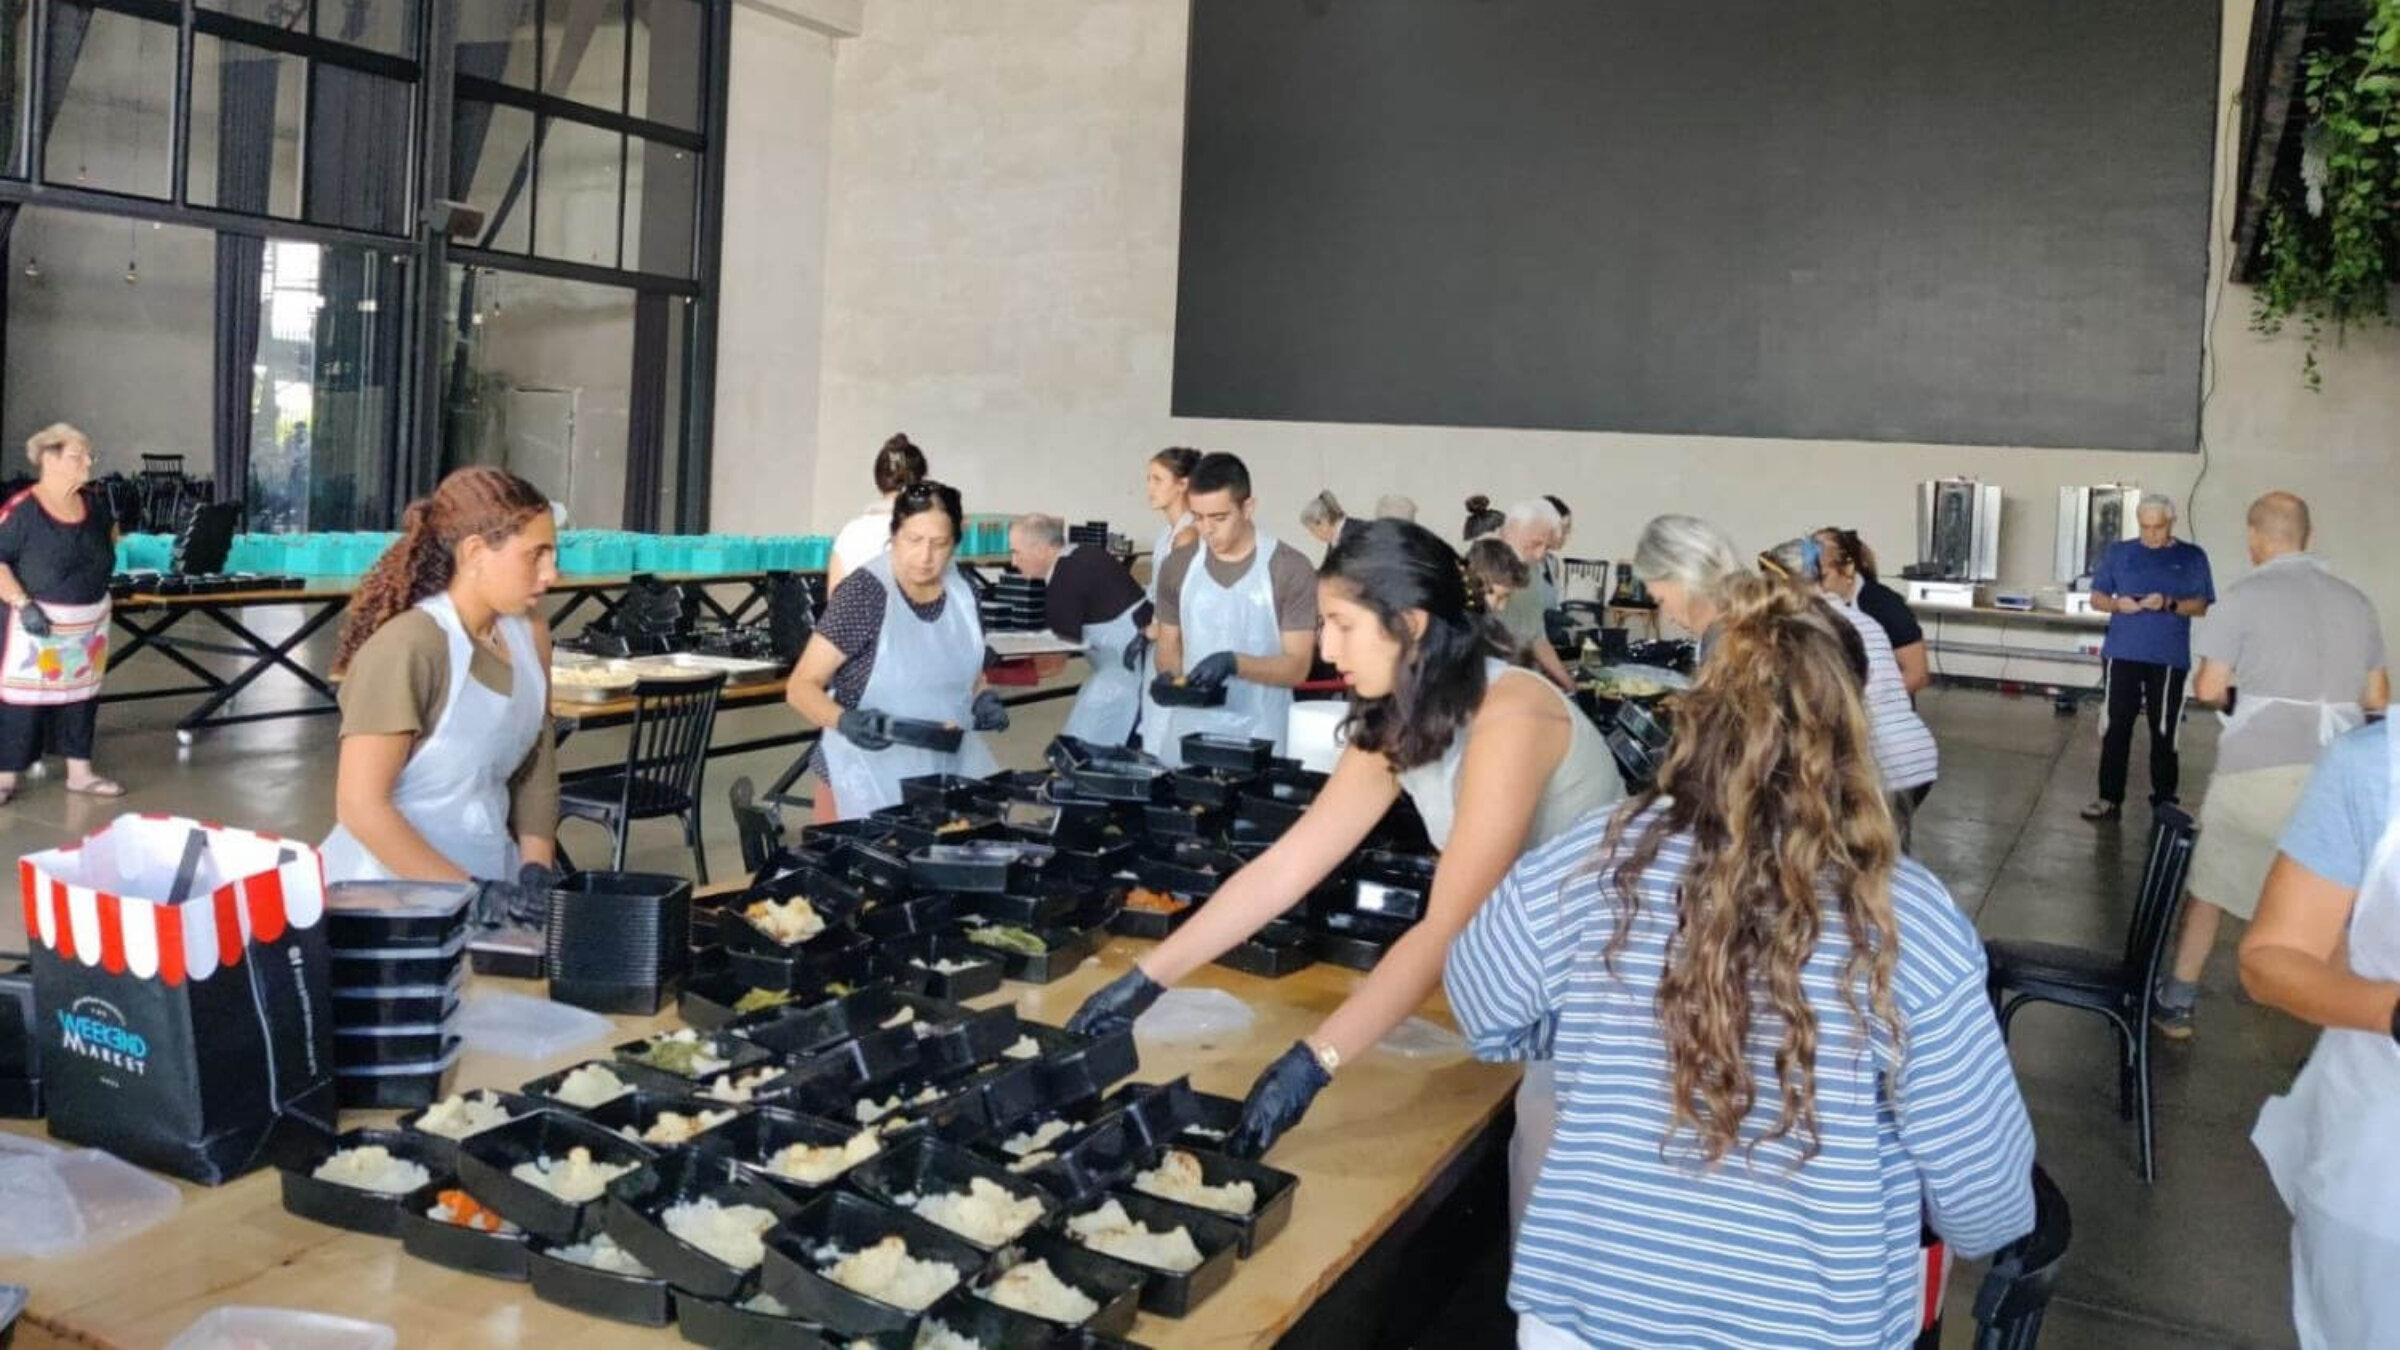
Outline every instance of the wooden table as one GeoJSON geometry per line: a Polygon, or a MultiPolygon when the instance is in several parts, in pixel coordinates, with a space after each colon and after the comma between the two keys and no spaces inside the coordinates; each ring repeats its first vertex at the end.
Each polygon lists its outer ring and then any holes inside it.
{"type": "MultiPolygon", "coordinates": [[[[667,1346],[681,1343],[675,1330],[629,1328],[538,1302],[527,1287],[458,1273],[408,1257],[396,1241],[328,1229],[283,1212],[277,1175],[267,1171],[209,1190],[179,1183],[185,1206],[174,1220],[113,1246],[50,1261],[0,1261],[0,1281],[33,1289],[18,1350],[52,1345],[154,1347],[215,1305],[242,1304],[311,1309],[390,1324],[406,1347],[667,1346]]],[[[1144,1314],[1132,1337],[1157,1346],[1270,1346],[1396,1223],[1506,1106],[1518,1075],[1512,1066],[1480,1064],[1460,1056],[1416,1061],[1376,1050],[1351,1063],[1267,1160],[1302,1178],[1290,1226],[1189,1317],[1178,1321],[1144,1314]]],[[[1243,1032],[1202,1044],[1141,1043],[1140,1081],[1162,1081],[1187,1072],[1200,1090],[1239,1096],[1257,1072],[1345,997],[1360,976],[1321,964],[1274,982],[1210,967],[1186,987],[1227,989],[1250,1004],[1258,1019],[1243,1032]]],[[[1013,1000],[1027,1018],[1055,1025],[1149,945],[1115,938],[1096,961],[1044,989],[1011,983],[981,1005],[1013,1000]]],[[[458,1070],[457,1088],[511,1088],[677,1019],[619,1018],[616,1036],[542,1063],[469,1053],[458,1070]]],[[[344,1125],[388,1124],[398,1113],[349,1113],[344,1125]]],[[[474,987],[539,993],[538,985],[477,979],[474,987]]],[[[38,1134],[31,1122],[0,1122],[0,1129],[38,1134]]]]}

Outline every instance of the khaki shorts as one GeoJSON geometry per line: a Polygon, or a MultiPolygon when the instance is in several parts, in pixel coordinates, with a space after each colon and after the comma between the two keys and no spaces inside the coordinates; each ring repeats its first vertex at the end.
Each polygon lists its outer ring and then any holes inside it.
{"type": "Polygon", "coordinates": [[[2313,769],[2312,765],[2297,765],[2211,776],[2201,807],[2188,884],[2190,895],[2247,921],[2254,914],[2263,884],[2277,854],[2281,834],[2313,769]]]}

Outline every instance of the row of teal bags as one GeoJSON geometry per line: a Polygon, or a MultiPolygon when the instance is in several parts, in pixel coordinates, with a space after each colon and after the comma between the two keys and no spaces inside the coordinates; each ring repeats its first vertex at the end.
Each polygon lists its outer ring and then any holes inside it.
{"type": "MultiPolygon", "coordinates": [[[[830,564],[831,535],[664,535],[602,530],[568,530],[559,537],[559,572],[572,576],[610,576],[641,572],[706,575],[766,571],[823,571],[830,564]]],[[[366,572],[399,535],[385,532],[236,535],[225,568],[228,572],[320,578],[357,576],[366,572]]],[[[116,571],[171,571],[173,535],[136,534],[120,537],[116,547],[116,571]]],[[[967,520],[959,554],[968,557],[994,557],[1007,553],[1008,517],[984,516],[967,520]]]]}

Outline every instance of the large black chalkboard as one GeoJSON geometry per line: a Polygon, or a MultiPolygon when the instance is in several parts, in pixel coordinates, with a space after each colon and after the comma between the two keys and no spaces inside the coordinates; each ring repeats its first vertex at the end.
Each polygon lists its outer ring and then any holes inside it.
{"type": "Polygon", "coordinates": [[[2220,10],[2217,0],[1192,0],[1173,412],[1193,416],[2172,450],[2196,445],[2220,10]]]}

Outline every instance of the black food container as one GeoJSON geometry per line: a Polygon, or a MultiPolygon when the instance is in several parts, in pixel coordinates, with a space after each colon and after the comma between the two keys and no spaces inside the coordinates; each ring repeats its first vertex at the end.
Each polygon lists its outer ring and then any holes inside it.
{"type": "MultiPolygon", "coordinates": [[[[728,973],[749,987],[801,991],[817,991],[847,979],[869,978],[873,970],[871,944],[866,937],[851,928],[829,928],[806,942],[779,949],[737,950],[727,952],[728,973]]],[[[725,932],[732,933],[737,924],[747,928],[747,921],[730,915],[724,921],[725,932]]]]}
{"type": "Polygon", "coordinates": [[[1143,885],[1166,892],[1202,898],[1209,896],[1242,865],[1242,859],[1222,849],[1180,843],[1165,855],[1145,857],[1136,862],[1135,871],[1143,885]]]}
{"type": "Polygon", "coordinates": [[[638,1261],[679,1290],[714,1299],[733,1299],[750,1285],[754,1271],[734,1268],[673,1234],[665,1225],[664,1212],[677,1205],[710,1198],[725,1207],[747,1206],[765,1210],[779,1221],[798,1212],[800,1205],[782,1193],[751,1180],[721,1158],[685,1152],[662,1160],[642,1174],[612,1185],[603,1209],[602,1230],[638,1261]]]}
{"type": "Polygon", "coordinates": [[[1214,960],[1214,964],[1262,978],[1281,978],[1313,964],[1315,959],[1306,940],[1287,944],[1273,943],[1254,938],[1229,949],[1214,960]]]}
{"type": "Polygon", "coordinates": [[[427,948],[440,949],[465,930],[468,907],[478,890],[474,885],[401,881],[347,881],[328,884],[325,894],[328,942],[343,949],[427,948]]]}
{"type": "MultiPolygon", "coordinates": [[[[445,1160],[445,1170],[455,1171],[455,1158],[458,1140],[425,1131],[419,1125],[430,1106],[404,1113],[395,1123],[396,1128],[422,1141],[424,1146],[445,1160]]],[[[513,1119],[548,1109],[555,1109],[555,1104],[518,1094],[493,1090],[478,1090],[465,1095],[478,1098],[488,1098],[513,1119]]]]}
{"type": "Polygon", "coordinates": [[[335,988],[331,990],[333,1018],[336,1028],[394,1027],[444,1023],[458,1009],[464,986],[456,982],[446,985],[375,988],[335,988]]]}
{"type": "Polygon", "coordinates": [[[1274,760],[1274,743],[1270,740],[1238,737],[1206,732],[1185,734],[1180,743],[1183,763],[1192,768],[1223,771],[1245,777],[1254,777],[1269,770],[1274,760]]]}
{"type": "Polygon", "coordinates": [[[730,1152],[731,1145],[722,1132],[749,1112],[748,1106],[696,1097],[639,1090],[619,1097],[587,1113],[588,1120],[662,1153],[672,1149],[715,1156],[730,1152]],[[643,1137],[667,1112],[698,1120],[709,1114],[728,1113],[730,1118],[683,1141],[651,1140],[643,1137]]]}
{"type": "Polygon", "coordinates": [[[1121,1336],[1129,1332],[1138,1314],[1141,1291],[1148,1278],[1137,1267],[1097,1255],[1053,1229],[1042,1229],[997,1254],[985,1274],[976,1281],[974,1292],[978,1297],[1009,1270],[1024,1262],[1039,1260],[1047,1264],[1054,1276],[1098,1305],[1098,1311],[1079,1323],[1061,1324],[1100,1335],[1121,1336]]]}
{"type": "Polygon", "coordinates": [[[418,1136],[392,1130],[358,1129],[321,1141],[294,1157],[281,1173],[282,1202],[286,1212],[328,1226],[385,1237],[397,1236],[403,1213],[428,1208],[438,1193],[456,1184],[447,1160],[418,1136]],[[394,1157],[426,1168],[429,1182],[408,1192],[388,1193],[368,1190],[318,1178],[313,1173],[338,1151],[368,1147],[383,1147],[394,1157]]]}
{"type": "Polygon", "coordinates": [[[512,1174],[515,1166],[546,1157],[563,1161],[578,1147],[588,1150],[596,1164],[634,1164],[634,1171],[624,1175],[639,1180],[656,1161],[656,1152],[591,1121],[562,1112],[543,1112],[473,1136],[458,1147],[459,1181],[476,1200],[537,1237],[553,1243],[570,1244],[598,1232],[605,1196],[582,1202],[570,1202],[512,1174]]]}
{"type": "Polygon", "coordinates": [[[823,1147],[844,1145],[865,1127],[844,1124],[782,1108],[767,1107],[758,1109],[726,1129],[730,1161],[749,1178],[780,1193],[793,1203],[804,1203],[841,1183],[841,1173],[820,1182],[807,1181],[772,1169],[775,1158],[788,1147],[801,1144],[823,1147]]]}
{"type": "Polygon", "coordinates": [[[980,893],[1006,893],[1027,888],[1049,856],[1043,846],[1011,841],[984,840],[961,844],[938,844],[918,849],[908,856],[910,884],[923,889],[980,893]]]}
{"type": "Polygon", "coordinates": [[[378,1025],[338,1026],[333,1029],[336,1068],[350,1068],[419,1064],[438,1059],[451,1037],[442,1023],[392,1026],[378,1025]]]}
{"type": "Polygon", "coordinates": [[[1204,807],[1217,812],[1229,812],[1237,803],[1243,791],[1255,781],[1253,775],[1218,769],[1188,768],[1175,774],[1173,793],[1176,803],[1204,807]]]}
{"type": "Polygon", "coordinates": [[[896,744],[943,753],[955,753],[963,744],[966,729],[956,723],[888,716],[885,728],[886,734],[896,744]]]}
{"type": "MultiPolygon", "coordinates": [[[[877,1202],[898,1209],[911,1209],[906,1199],[967,1192],[974,1179],[982,1179],[1017,1198],[1038,1203],[1040,1211],[1012,1241],[1046,1222],[1055,1203],[1041,1187],[960,1147],[932,1138],[919,1138],[901,1144],[849,1170],[845,1183],[877,1202]]],[[[986,1251],[1007,1243],[990,1244],[954,1231],[952,1236],[986,1251]]]]}
{"type": "Polygon", "coordinates": [[[544,958],[551,999],[605,1013],[652,1015],[679,988],[690,967],[690,883],[678,877],[655,874],[582,871],[566,876],[551,892],[544,958]]]}
{"type": "Polygon", "coordinates": [[[921,1329],[938,1326],[986,1350],[1055,1350],[1060,1333],[1057,1325],[982,1299],[963,1287],[954,1290],[925,1311],[919,1325],[921,1329]]]}
{"type": "MultiPolygon", "coordinates": [[[[1233,814],[1224,808],[1189,802],[1178,801],[1170,803],[1154,803],[1143,808],[1143,834],[1154,844],[1170,848],[1187,843],[1215,843],[1226,836],[1233,814]]],[[[1154,853],[1140,855],[1130,865],[1137,876],[1146,876],[1145,865],[1154,853]]]]}
{"type": "Polygon", "coordinates": [[[814,1001],[804,994],[782,989],[769,988],[767,992],[786,995],[786,1002],[740,1011],[735,1006],[746,995],[759,987],[737,977],[729,970],[688,982],[678,994],[678,1011],[685,1023],[698,1031],[718,1030],[740,1018],[756,1013],[769,1013],[814,1001]]]}
{"type": "Polygon", "coordinates": [[[963,939],[947,934],[930,934],[887,942],[878,949],[879,960],[892,977],[897,988],[943,1000],[956,1001],[979,997],[996,991],[1004,980],[1003,968],[997,954],[966,943],[963,939]]]}
{"type": "Polygon", "coordinates": [[[336,1067],[335,1074],[337,1104],[343,1110],[405,1110],[432,1104],[443,1097],[464,1045],[460,1038],[453,1036],[444,1038],[442,1052],[429,1061],[336,1067]]]}
{"type": "Polygon", "coordinates": [[[900,1237],[913,1258],[951,1265],[962,1287],[977,1276],[987,1262],[984,1252],[914,1215],[885,1207],[854,1193],[838,1190],[826,1193],[768,1236],[761,1282],[764,1290],[800,1317],[820,1324],[842,1336],[861,1336],[906,1330],[917,1321],[918,1310],[900,1308],[863,1296],[833,1281],[825,1272],[834,1262],[824,1259],[830,1250],[846,1254],[869,1248],[888,1237],[900,1237]]]}
{"type": "MultiPolygon", "coordinates": [[[[1109,920],[1109,930],[1112,934],[1156,941],[1164,939],[1185,923],[1199,907],[1199,902],[1182,898],[1178,907],[1171,910],[1160,910],[1141,907],[1128,903],[1119,909],[1109,920]]],[[[1180,899],[1167,892],[1153,892],[1171,899],[1180,899]]]]}
{"type": "MultiPolygon", "coordinates": [[[[1197,1148],[1180,1148],[1200,1164],[1203,1183],[1210,1186],[1247,1182],[1254,1188],[1255,1204],[1246,1216],[1169,1199],[1139,1189],[1138,1177],[1128,1180],[1123,1189],[1161,1202],[1189,1214],[1231,1224],[1240,1232],[1239,1255],[1246,1260],[1289,1225],[1299,1179],[1293,1174],[1255,1162],[1197,1148]]],[[[1147,1161],[1144,1168],[1156,1166],[1164,1153],[1147,1161]]]]}
{"type": "Polygon", "coordinates": [[[903,779],[900,785],[903,803],[912,807],[963,812],[984,808],[1005,798],[1007,789],[988,780],[949,774],[932,774],[903,779]]]}
{"type": "MultiPolygon", "coordinates": [[[[1088,1199],[1065,1212],[1067,1221],[1115,1201],[1133,1221],[1155,1233],[1185,1227],[1203,1258],[1200,1265],[1189,1271],[1179,1272],[1146,1266],[1094,1251],[1096,1258],[1116,1263],[1144,1276],[1142,1309],[1166,1317],[1181,1318],[1226,1284],[1233,1272],[1241,1236],[1238,1228],[1182,1206],[1172,1205],[1138,1193],[1117,1193],[1088,1199]]],[[[1069,1241],[1078,1241],[1063,1222],[1062,1226],[1069,1241]]]]}
{"type": "Polygon", "coordinates": [[[1332,931],[1312,933],[1308,943],[1308,950],[1315,959],[1326,964],[1363,972],[1372,970],[1389,950],[1391,943],[1332,931]]]}
{"type": "Polygon", "coordinates": [[[710,1057],[726,1063],[688,1075],[643,1061],[642,1056],[672,1033],[666,1032],[620,1044],[612,1049],[619,1077],[667,1092],[688,1091],[692,1085],[727,1071],[753,1067],[774,1057],[761,1047],[722,1030],[697,1035],[710,1057]]]}
{"type": "Polygon", "coordinates": [[[333,948],[330,953],[330,979],[334,988],[369,988],[431,986],[446,987],[458,982],[468,937],[462,932],[438,947],[333,948]]]}
{"type": "Polygon", "coordinates": [[[886,940],[934,933],[950,928],[954,920],[954,897],[944,893],[930,892],[903,898],[891,898],[871,904],[857,919],[858,930],[873,940],[886,940]]]}
{"type": "Polygon", "coordinates": [[[805,1320],[758,1311],[735,1301],[703,1298],[681,1291],[673,1299],[678,1332],[686,1343],[722,1350],[806,1350],[827,1344],[820,1335],[822,1328],[805,1320]]]}
{"type": "Polygon", "coordinates": [[[1152,680],[1150,687],[1151,697],[1160,707],[1214,708],[1224,706],[1228,690],[1224,682],[1205,685],[1191,685],[1182,677],[1162,673],[1152,680]]]}
{"type": "Polygon", "coordinates": [[[1102,1095],[1115,1083],[1132,1075],[1140,1064],[1132,1030],[1097,1037],[1078,1035],[1058,1028],[1032,1023],[1019,1023],[1019,1031],[1039,1046],[1039,1077],[1045,1092],[1054,1102],[1071,1102],[1102,1095]]]}
{"type": "Polygon", "coordinates": [[[1171,788],[1171,770],[1155,761],[1096,761],[1071,770],[1067,782],[1076,796],[1109,802],[1148,803],[1163,800],[1171,788]]]}
{"type": "MultiPolygon", "coordinates": [[[[1124,1183],[1138,1167],[1147,1149],[1131,1121],[1123,1113],[1099,1111],[1087,1102],[1055,1117],[1072,1121],[1085,1116],[1082,1125],[1043,1147],[1054,1156],[1018,1172],[1067,1204],[1075,1204],[1124,1183]]],[[[1005,1167],[1022,1160],[1008,1156],[1001,1131],[994,1131],[984,1155],[1005,1167]]],[[[1036,1128],[1041,1118],[1020,1121],[1012,1128],[1018,1135],[1036,1128]]]]}
{"type": "Polygon", "coordinates": [[[1048,984],[1065,977],[1096,951],[1105,936],[1105,927],[1085,929],[1043,928],[1028,930],[1045,945],[1039,954],[976,942],[971,929],[967,940],[1001,958],[1008,979],[1034,984],[1048,984]]]}
{"type": "Polygon", "coordinates": [[[519,1091],[523,1096],[536,1100],[544,1109],[587,1115],[598,1107],[587,1107],[571,1104],[553,1095],[575,1071],[588,1067],[598,1067],[606,1070],[626,1085],[627,1093],[639,1090],[645,1084],[625,1072],[621,1064],[608,1060],[590,1060],[528,1081],[520,1085],[519,1091]]]}
{"type": "Polygon", "coordinates": [[[670,1285],[663,1278],[628,1276],[600,1270],[556,1257],[549,1246],[538,1242],[528,1245],[527,1266],[533,1293],[542,1301],[611,1320],[647,1326],[666,1326],[675,1315],[670,1285]]]}
{"type": "Polygon", "coordinates": [[[516,1282],[527,1281],[529,1237],[523,1233],[488,1232],[432,1218],[427,1207],[405,1211],[400,1217],[398,1233],[404,1251],[420,1260],[467,1273],[516,1282]]]}

